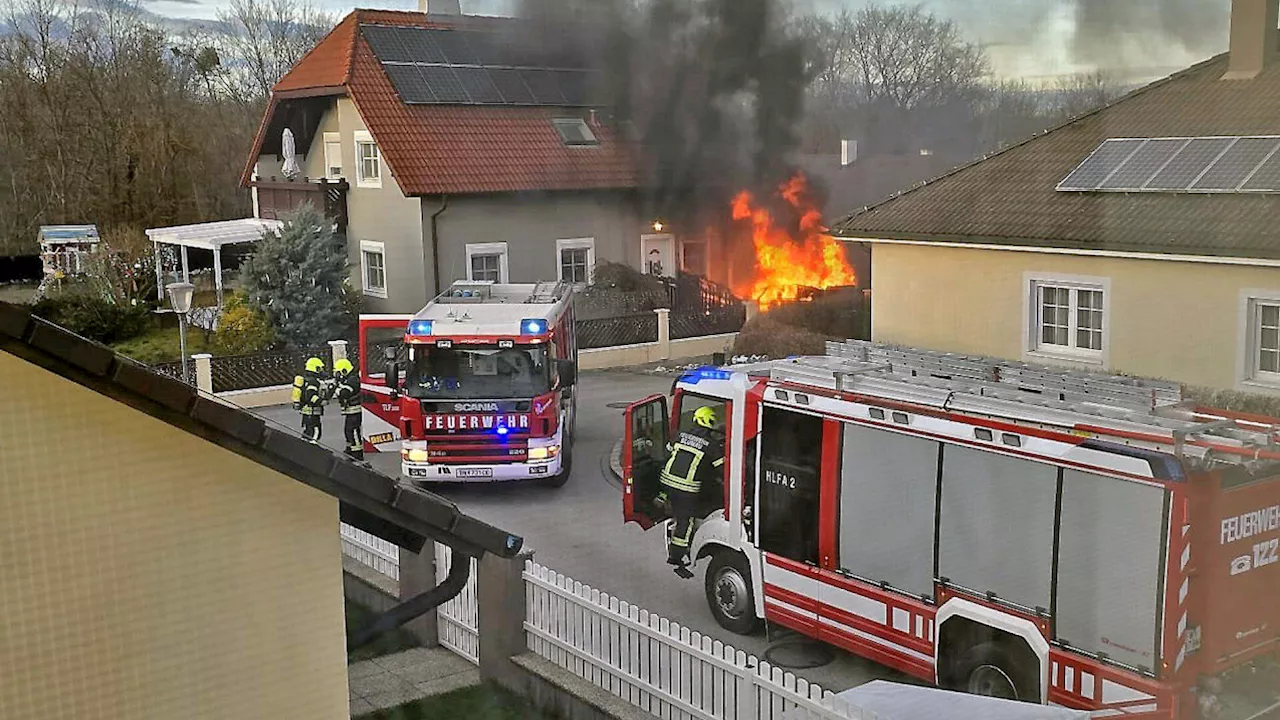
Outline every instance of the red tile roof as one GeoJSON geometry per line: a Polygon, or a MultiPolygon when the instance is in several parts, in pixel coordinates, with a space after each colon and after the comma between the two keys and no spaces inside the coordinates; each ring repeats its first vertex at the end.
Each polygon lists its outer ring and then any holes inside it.
{"type": "MultiPolygon", "coordinates": [[[[350,14],[277,84],[243,179],[248,182],[273,111],[290,96],[340,88],[352,99],[404,194],[411,196],[451,193],[479,193],[548,190],[620,189],[638,187],[640,177],[629,145],[604,123],[591,126],[600,143],[595,146],[565,146],[551,121],[555,117],[580,116],[581,110],[534,107],[455,105],[407,105],[402,102],[373,52],[358,30],[361,24],[401,25],[443,27],[420,13],[357,10],[350,14]]],[[[468,18],[462,22],[477,23],[478,19],[468,18]]]]}

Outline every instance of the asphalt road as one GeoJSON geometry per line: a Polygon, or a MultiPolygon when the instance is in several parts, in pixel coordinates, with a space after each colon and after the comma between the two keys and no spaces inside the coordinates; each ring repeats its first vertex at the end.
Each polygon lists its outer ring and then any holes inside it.
{"type": "MultiPolygon", "coordinates": [[[[737,636],[718,627],[707,608],[703,587],[705,560],[698,565],[696,578],[686,581],[676,577],[665,563],[665,546],[660,527],[646,533],[633,524],[624,526],[621,519],[620,487],[609,469],[609,455],[622,430],[621,410],[610,406],[669,391],[672,379],[635,372],[583,372],[572,476],[566,485],[556,490],[528,484],[438,485],[431,489],[455,501],[465,512],[525,538],[525,546],[534,550],[536,561],[585,584],[761,657],[771,646],[765,633],[750,637],[737,636]]],[[[795,670],[796,674],[836,692],[879,678],[907,681],[906,677],[875,663],[835,650],[832,661],[818,668],[795,670]]],[[[297,414],[286,406],[254,411],[295,431],[301,426],[297,414]]],[[[322,442],[341,447],[341,419],[333,408],[325,416],[322,442]]],[[[369,456],[374,466],[394,476],[400,471],[397,456],[369,456]]],[[[788,632],[775,628],[772,640],[794,637],[788,632]]],[[[794,657],[793,647],[786,656],[794,657]]]]}

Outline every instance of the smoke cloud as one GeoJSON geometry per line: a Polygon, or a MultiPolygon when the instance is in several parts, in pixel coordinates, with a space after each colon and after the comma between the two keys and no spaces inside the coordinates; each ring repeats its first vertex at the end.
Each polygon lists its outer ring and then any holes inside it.
{"type": "Polygon", "coordinates": [[[1171,44],[1199,58],[1220,51],[1226,44],[1230,15],[1230,0],[1076,0],[1076,32],[1072,45],[1077,61],[1108,67],[1122,66],[1167,52],[1171,44]]]}

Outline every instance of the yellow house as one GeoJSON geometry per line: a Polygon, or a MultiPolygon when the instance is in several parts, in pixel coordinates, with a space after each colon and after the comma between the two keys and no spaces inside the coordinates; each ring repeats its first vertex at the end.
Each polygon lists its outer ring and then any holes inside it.
{"type": "Polygon", "coordinates": [[[839,238],[871,247],[872,336],[879,341],[1165,378],[1211,388],[1280,394],[1280,75],[1277,24],[1279,0],[1233,0],[1230,51],[1132,93],[1099,110],[848,217],[835,226],[839,238]]]}
{"type": "Polygon", "coordinates": [[[418,551],[430,537],[477,557],[487,550],[509,555],[519,550],[520,540],[461,515],[452,503],[358,466],[174,380],[168,379],[9,304],[0,303],[0,526],[0,718],[255,719],[348,717],[347,661],[339,519],[418,551]]]}

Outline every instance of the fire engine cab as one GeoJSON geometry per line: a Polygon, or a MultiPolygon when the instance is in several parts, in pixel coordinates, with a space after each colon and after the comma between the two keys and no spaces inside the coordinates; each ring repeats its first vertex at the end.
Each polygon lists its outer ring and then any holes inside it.
{"type": "Polygon", "coordinates": [[[403,475],[415,482],[481,482],[533,479],[557,488],[567,482],[571,468],[576,396],[577,349],[570,286],[564,283],[508,284],[457,281],[414,316],[373,315],[360,317],[360,351],[367,451],[399,451],[403,475]]]}
{"type": "Polygon", "coordinates": [[[1238,682],[1276,657],[1280,643],[1280,420],[1204,408],[1183,401],[1179,385],[851,341],[829,344],[826,356],[701,370],[683,375],[674,388],[670,414],[665,396],[650,397],[627,408],[623,447],[624,519],[648,529],[664,520],[655,499],[671,430],[687,424],[698,406],[713,405],[724,422],[727,458],[722,487],[713,488],[691,546],[692,557],[709,559],[704,588],[714,618],[731,632],[752,633],[765,619],[950,689],[1092,711],[1095,717],[1151,718],[1248,717],[1267,709],[1232,693],[1238,682]]]}

